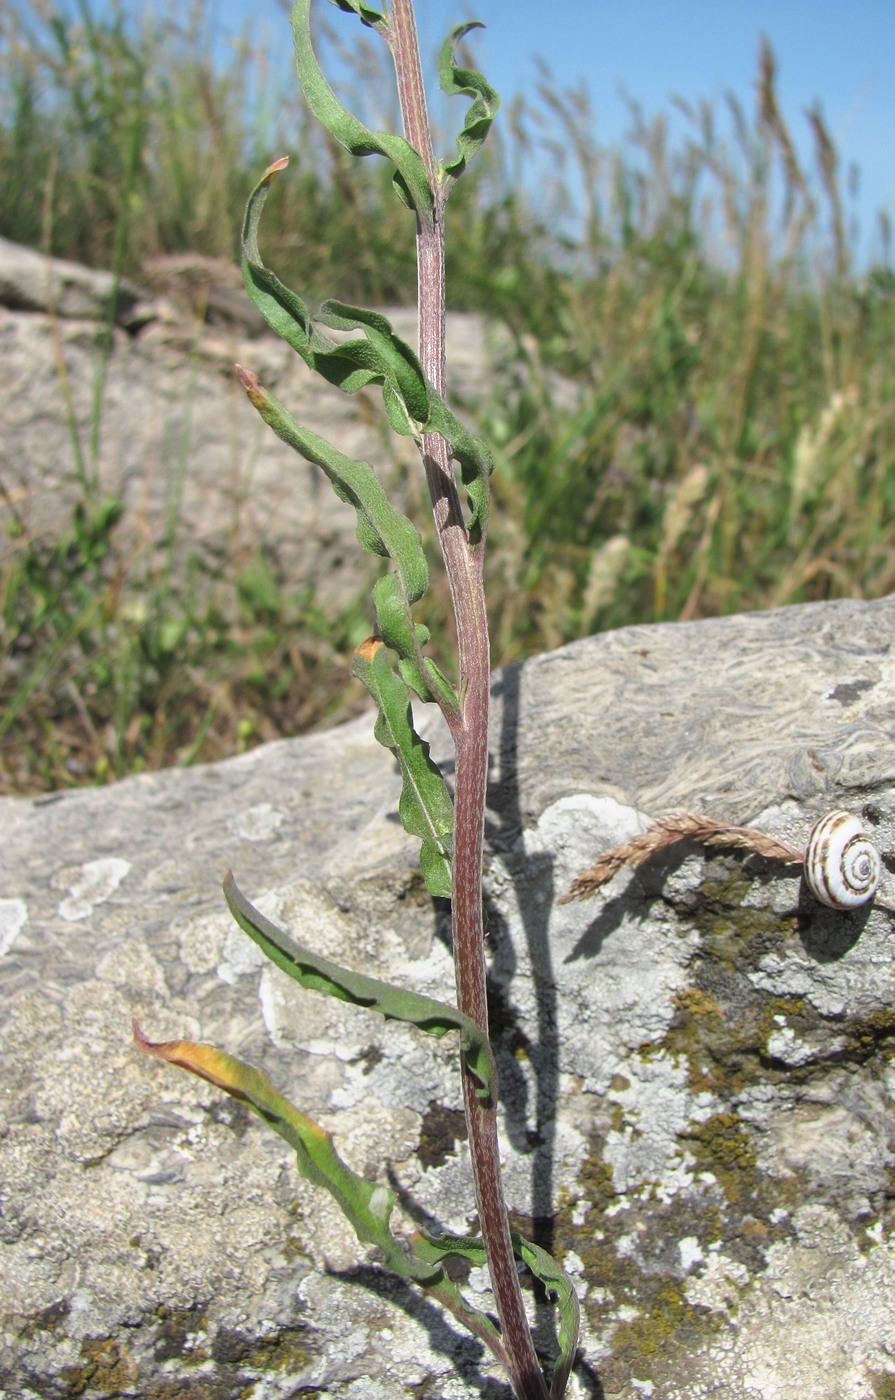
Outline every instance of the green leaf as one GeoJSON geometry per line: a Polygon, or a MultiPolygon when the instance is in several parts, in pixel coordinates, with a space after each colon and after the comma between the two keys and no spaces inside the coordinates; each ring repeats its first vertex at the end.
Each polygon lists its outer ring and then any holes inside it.
{"type": "Polygon", "coordinates": [[[388,319],[379,313],[348,305],[332,299],[324,302],[319,309],[319,321],[329,328],[347,330],[362,327],[367,340],[349,342],[340,349],[342,354],[373,349],[375,357],[373,362],[384,383],[402,403],[412,425],[403,435],[417,435],[430,419],[430,390],[416,352],[393,331],[388,319]]]}
{"type": "Polygon", "coordinates": [[[436,700],[448,714],[459,711],[456,693],[435,665],[422,656],[422,647],[428,639],[428,630],[412,621],[412,607],[424,594],[428,585],[428,571],[418,532],[411,522],[393,508],[371,465],[347,457],[317,435],[300,425],[274,396],[264,389],[253,374],[237,366],[238,374],[252,404],[281,439],[326,473],[340,499],[352,505],[357,513],[357,538],[367,551],[391,559],[396,569],[377,581],[373,593],[379,632],[385,643],[397,653],[405,680],[424,701],[436,700]]]}
{"type": "Polygon", "coordinates": [[[371,384],[381,385],[388,418],[397,432],[420,441],[425,433],[438,432],[446,439],[452,458],[457,462],[470,505],[469,534],[472,546],[483,540],[487,530],[489,480],[494,460],[485,444],[465,429],[423,373],[417,354],[396,334],[385,316],[331,300],[321,308],[321,322],[333,329],[362,328],[365,338],[336,343],[318,329],[305,303],[263,264],[258,241],[259,222],[272,177],[288,164],[284,158],[269,167],[248,199],[242,234],[244,282],[250,297],[273,330],[297,351],[308,366],[342,391],[352,393],[371,384]]]}
{"type": "MultiPolygon", "coordinates": [[[[337,141],[355,156],[380,155],[391,161],[396,169],[393,183],[402,201],[422,219],[431,223],[434,207],[434,198],[423,159],[404,137],[390,133],[372,131],[344,107],[328,83],[317,61],[312,44],[310,28],[311,0],[295,0],[292,10],[292,27],[299,80],[310,109],[337,141]]],[[[364,21],[379,27],[377,21],[365,18],[363,11],[372,16],[379,13],[352,1],[348,7],[358,13],[364,21]]]]}
{"type": "Polygon", "coordinates": [[[456,713],[457,696],[434,666],[423,659],[421,648],[429,634],[412,621],[412,606],[423,596],[428,585],[428,569],[418,533],[412,523],[393,508],[371,465],[348,457],[296,421],[276,398],[262,387],[254,375],[237,366],[239,377],[255,409],[282,440],[326,473],[338,497],[355,508],[357,515],[357,539],[371,553],[392,559],[396,570],[377,581],[374,592],[378,626],[385,642],[398,654],[408,680],[423,700],[435,699],[456,713]]]}
{"type": "Polygon", "coordinates": [[[496,1093],[496,1069],[488,1040],[476,1023],[448,1004],[344,968],[297,943],[252,906],[236,885],[232,873],[228,872],[223,887],[226,900],[236,922],[275,964],[303,986],[378,1012],[387,1018],[411,1024],[439,1038],[453,1029],[459,1032],[461,1054],[466,1067],[476,1080],[476,1093],[483,1101],[493,1101],[496,1093]]]}
{"type": "MultiPolygon", "coordinates": [[[[559,1353],[551,1380],[550,1400],[562,1400],[577,1351],[580,1321],[580,1310],[576,1293],[570,1279],[548,1252],[513,1230],[511,1236],[515,1255],[523,1261],[544,1287],[550,1299],[558,1308],[558,1331],[559,1353]]],[[[482,1239],[450,1235],[432,1236],[421,1233],[413,1238],[411,1245],[414,1254],[429,1266],[453,1256],[463,1258],[479,1267],[488,1263],[482,1239]]]]}
{"type": "Polygon", "coordinates": [[[432,896],[449,898],[451,894],[451,857],[453,822],[453,807],[441,773],[430,757],[428,744],[414,730],[406,682],[391,669],[384,646],[376,639],[372,639],[357,649],[352,669],[365,685],[378,705],[379,712],[374,732],[376,739],[394,754],[400,766],[403,782],[398,814],[406,831],[421,840],[420,862],[427,888],[432,896]]]}
{"type": "Polygon", "coordinates": [[[457,141],[457,156],[443,167],[445,176],[455,182],[462,174],[485,140],[500,105],[500,96],[479,71],[458,66],[455,60],[455,47],[470,30],[484,27],[480,21],[471,21],[455,28],[447,38],[441,50],[439,64],[441,89],[448,95],[464,94],[473,98],[457,141]]]}
{"type": "MultiPolygon", "coordinates": [[[[478,1337],[485,1342],[506,1367],[510,1360],[503,1337],[491,1318],[472,1306],[444,1271],[441,1277],[425,1287],[435,1297],[478,1337]]],[[[440,1267],[447,1258],[461,1256],[480,1266],[485,1263],[485,1249],[480,1239],[465,1240],[461,1237],[439,1237],[434,1239],[419,1231],[409,1242],[411,1251],[422,1267],[440,1267]],[[448,1248],[443,1247],[445,1239],[449,1241],[448,1248]],[[462,1247],[467,1244],[471,1247],[467,1250],[462,1247]],[[455,1242],[459,1247],[452,1247],[455,1242]]]]}
{"type": "Polygon", "coordinates": [[[347,457],[322,438],[297,423],[280,402],[262,386],[252,373],[237,366],[238,374],[252,404],[280,438],[327,474],[339,498],[355,507],[358,517],[358,532],[361,543],[370,552],[393,559],[402,591],[408,606],[418,601],[428,587],[428,570],[419,535],[413,524],[393,507],[370,464],[347,457]]]}
{"type": "Polygon", "coordinates": [[[379,10],[370,5],[366,4],[361,0],[332,0],[333,4],[346,13],[355,13],[366,26],[381,29],[385,26],[385,17],[379,10]]]}
{"type": "Polygon", "coordinates": [[[542,1284],[551,1300],[558,1308],[558,1334],[559,1352],[550,1385],[550,1400],[562,1400],[577,1350],[580,1324],[580,1310],[577,1295],[570,1279],[551,1256],[539,1246],[514,1233],[514,1249],[542,1284]]]}
{"type": "Polygon", "coordinates": [[[381,1185],[371,1183],[351,1170],[337,1153],[331,1136],[282,1096],[262,1072],[213,1046],[185,1041],[149,1042],[134,1022],[134,1035],[139,1050],[190,1071],[245,1103],[295,1150],[301,1175],[329,1191],[353,1227],[359,1239],[380,1248],[390,1269],[423,1284],[439,1281],[443,1275],[437,1261],[429,1262],[416,1252],[408,1251],[389,1229],[396,1193],[381,1185]]]}

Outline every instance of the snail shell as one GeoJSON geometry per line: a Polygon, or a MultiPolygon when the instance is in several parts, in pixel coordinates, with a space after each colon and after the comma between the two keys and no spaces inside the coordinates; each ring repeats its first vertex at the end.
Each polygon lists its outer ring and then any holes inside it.
{"type": "Polygon", "coordinates": [[[811,830],[805,855],[804,870],[806,883],[817,899],[827,906],[838,909],[852,909],[870,901],[876,891],[880,877],[880,856],[864,832],[860,819],[846,812],[838,811],[822,817],[811,830]]]}

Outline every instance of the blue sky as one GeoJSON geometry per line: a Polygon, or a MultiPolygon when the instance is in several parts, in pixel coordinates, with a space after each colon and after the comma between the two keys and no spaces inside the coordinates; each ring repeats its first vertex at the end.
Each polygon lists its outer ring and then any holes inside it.
{"type": "MultiPolygon", "coordinates": [[[[533,84],[536,54],[550,64],[562,86],[584,80],[590,91],[599,140],[609,145],[619,142],[630,122],[622,91],[638,101],[647,115],[668,109],[671,93],[692,101],[705,98],[719,102],[729,90],[752,112],[760,34],[767,34],[777,57],[780,105],[803,157],[812,150],[804,109],[818,101],[846,168],[855,165],[861,173],[857,207],[866,252],[878,208],[885,209],[895,225],[895,84],[891,72],[895,55],[895,3],[891,0],[680,0],[436,0],[416,0],[423,53],[433,53],[452,25],[476,17],[488,27],[472,39],[478,64],[505,98],[533,84]]],[[[281,0],[214,0],[210,7],[223,28],[239,31],[250,18],[270,33],[276,46],[289,47],[287,23],[281,0]]],[[[357,20],[325,7],[349,40],[357,20]]]]}

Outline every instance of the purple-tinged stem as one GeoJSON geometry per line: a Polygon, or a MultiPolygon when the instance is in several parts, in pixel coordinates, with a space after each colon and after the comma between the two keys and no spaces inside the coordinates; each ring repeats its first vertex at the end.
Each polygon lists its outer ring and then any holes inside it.
{"type": "MultiPolygon", "coordinates": [[[[423,458],[455,616],[458,641],[460,715],[448,718],[456,748],[455,815],[452,906],[453,940],[458,1007],[488,1033],[481,885],[488,750],[490,652],[482,573],[484,540],[471,545],[464,522],[447,444],[439,434],[424,437],[423,458]]],[[[502,1183],[495,1103],[484,1105],[476,1095],[474,1080],[464,1073],[464,1096],[479,1218],[506,1355],[504,1359],[517,1400],[547,1400],[547,1389],[534,1347],[517,1274],[502,1183]]],[[[405,135],[424,160],[434,198],[432,215],[417,217],[419,352],[424,372],[441,395],[445,389],[444,198],[432,149],[412,0],[393,0],[386,36],[393,55],[405,135]]]]}

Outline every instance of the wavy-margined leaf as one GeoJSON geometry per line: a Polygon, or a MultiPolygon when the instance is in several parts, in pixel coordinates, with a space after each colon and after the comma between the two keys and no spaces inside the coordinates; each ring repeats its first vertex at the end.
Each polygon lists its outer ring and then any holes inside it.
{"type": "Polygon", "coordinates": [[[432,391],[424,376],[418,356],[409,345],[394,332],[387,318],[379,313],[351,306],[330,298],[320,306],[318,321],[332,329],[348,330],[362,328],[367,339],[350,341],[337,349],[337,354],[367,356],[372,348],[374,355],[373,363],[382,376],[384,400],[389,419],[396,431],[405,436],[417,436],[428,426],[431,416],[430,398],[432,391]]]}
{"type": "Polygon", "coordinates": [[[243,275],[249,295],[272,329],[294,349],[311,369],[345,392],[352,393],[372,383],[381,384],[387,391],[387,402],[396,398],[404,402],[397,428],[403,435],[418,436],[429,415],[428,388],[417,354],[392,329],[384,316],[330,300],[321,311],[321,322],[335,329],[364,328],[366,338],[337,342],[319,330],[305,302],[264,265],[258,241],[259,223],[273,176],[286,168],[289,158],[282,158],[268,167],[248,198],[242,229],[243,275]]]}
{"type": "Polygon", "coordinates": [[[496,1070],[489,1042],[477,1024],[454,1007],[425,996],[344,968],[299,944],[270,921],[245,898],[229,871],[223,885],[226,901],[237,923],[278,967],[303,986],[378,1012],[387,1018],[413,1024],[425,1032],[438,1037],[455,1030],[459,1032],[461,1056],[476,1082],[476,1092],[483,1101],[492,1101],[496,1092],[496,1070]]]}
{"type": "MultiPolygon", "coordinates": [[[[422,219],[431,222],[434,205],[434,198],[423,158],[404,137],[392,133],[371,131],[342,104],[328,83],[318,63],[312,46],[310,23],[311,0],[295,0],[292,10],[292,24],[298,76],[309,108],[339,143],[355,156],[382,155],[396,166],[393,184],[402,201],[422,219]]],[[[352,3],[349,8],[360,14],[361,7],[352,3]]],[[[376,13],[363,6],[368,14],[376,13]]]]}
{"type": "Polygon", "coordinates": [[[135,1042],[141,1051],[192,1072],[247,1104],[295,1150],[301,1175],[330,1192],[360,1239],[380,1248],[390,1269],[423,1284],[439,1280],[442,1272],[437,1261],[431,1262],[405,1248],[389,1229],[396,1194],[385,1186],[372,1183],[352,1171],[336,1152],[331,1135],[297,1109],[278,1092],[262,1072],[213,1046],[186,1041],[150,1042],[134,1022],[135,1042]]]}
{"type": "Polygon", "coordinates": [[[444,165],[444,174],[453,181],[459,178],[486,138],[500,105],[500,96],[479,71],[459,66],[455,60],[455,47],[470,30],[484,27],[480,21],[471,21],[457,27],[448,35],[440,52],[439,67],[441,88],[448,95],[464,94],[474,98],[465,116],[464,126],[457,139],[457,157],[444,165]]]}
{"type": "Polygon", "coordinates": [[[562,1400],[577,1351],[580,1325],[580,1309],[578,1299],[572,1282],[549,1253],[520,1235],[514,1235],[513,1240],[515,1250],[546,1290],[548,1295],[557,1308],[559,1353],[552,1375],[550,1389],[550,1400],[562,1400]]]}
{"type": "Polygon", "coordinates": [[[300,425],[274,396],[264,389],[254,375],[238,366],[239,377],[255,409],[281,439],[326,473],[339,497],[357,510],[357,539],[368,552],[392,559],[396,570],[377,581],[374,592],[378,626],[385,641],[398,655],[407,681],[424,701],[436,699],[451,712],[457,709],[456,695],[439,671],[422,657],[421,648],[428,638],[428,631],[412,621],[411,609],[428,587],[428,571],[419,535],[412,523],[393,508],[371,465],[345,456],[317,435],[300,425]]]}
{"type": "MultiPolygon", "coordinates": [[[[577,1351],[580,1321],[580,1308],[573,1284],[550,1254],[514,1230],[511,1235],[515,1255],[526,1264],[536,1278],[541,1282],[558,1311],[558,1332],[559,1352],[551,1380],[550,1400],[562,1400],[577,1351]]],[[[433,1236],[420,1232],[411,1242],[414,1255],[425,1263],[433,1265],[453,1256],[464,1258],[479,1268],[488,1262],[483,1240],[473,1237],[447,1235],[433,1236]]]]}
{"type": "Polygon", "coordinates": [[[412,523],[394,508],[370,464],[347,457],[318,435],[300,425],[277,399],[261,385],[254,374],[237,366],[237,372],[251,402],[262,418],[282,440],[324,471],[340,499],[354,506],[358,516],[358,535],[363,548],[394,561],[408,604],[419,601],[428,586],[428,570],[419,535],[412,523]]]}
{"type": "Polygon", "coordinates": [[[284,285],[262,261],[258,240],[259,222],[272,177],[287,165],[285,158],[270,166],[250,195],[245,214],[242,237],[244,281],[250,297],[273,330],[295,350],[310,368],[344,392],[353,393],[371,384],[381,385],[388,418],[397,432],[420,441],[425,433],[440,433],[447,442],[452,458],[457,461],[470,504],[469,535],[473,546],[483,539],[487,529],[488,485],[494,459],[486,445],[464,428],[424,374],[415,351],[395,333],[385,316],[331,300],[323,304],[319,321],[332,329],[362,328],[365,338],[336,343],[319,329],[302,298],[284,285]]]}
{"type": "Polygon", "coordinates": [[[453,822],[453,807],[441,773],[430,757],[429,746],[414,730],[406,683],[391,669],[386,651],[379,639],[370,639],[356,651],[352,669],[366,687],[377,704],[379,711],[374,732],[376,739],[394,754],[400,766],[403,783],[398,812],[405,830],[421,840],[420,864],[430,895],[447,898],[451,896],[451,853],[453,822]]]}
{"type": "MultiPolygon", "coordinates": [[[[489,480],[494,460],[486,444],[468,432],[425,376],[415,352],[395,333],[387,319],[380,314],[330,300],[320,306],[319,321],[333,329],[363,328],[367,342],[352,341],[338,348],[343,356],[354,347],[353,354],[363,353],[367,365],[366,351],[371,346],[376,352],[376,365],[381,375],[386,409],[392,426],[401,434],[418,437],[425,433],[437,432],[446,440],[452,459],[457,460],[472,512],[468,526],[473,545],[486,534],[489,480]]],[[[314,356],[315,369],[322,358],[319,353],[314,356]]]]}

